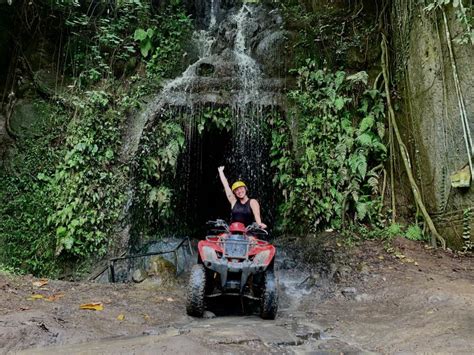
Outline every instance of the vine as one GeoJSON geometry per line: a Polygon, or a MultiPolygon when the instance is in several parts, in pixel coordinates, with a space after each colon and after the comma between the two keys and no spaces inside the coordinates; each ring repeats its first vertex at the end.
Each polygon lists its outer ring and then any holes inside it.
{"type": "Polygon", "coordinates": [[[429,0],[430,2],[425,6],[425,11],[429,12],[437,10],[441,10],[444,14],[446,9],[450,4],[453,7],[456,18],[458,22],[461,26],[463,30],[460,37],[455,40],[458,44],[469,44],[474,45],[474,21],[473,12],[474,8],[471,1],[466,7],[463,3],[463,0],[429,0]]]}

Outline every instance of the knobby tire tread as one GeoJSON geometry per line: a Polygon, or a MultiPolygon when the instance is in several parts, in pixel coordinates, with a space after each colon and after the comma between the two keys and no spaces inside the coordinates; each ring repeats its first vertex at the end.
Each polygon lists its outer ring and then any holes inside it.
{"type": "Polygon", "coordinates": [[[188,315],[198,317],[202,317],[205,309],[205,299],[206,277],[206,271],[203,265],[198,264],[194,265],[191,271],[187,293],[187,305],[186,309],[188,315]]]}

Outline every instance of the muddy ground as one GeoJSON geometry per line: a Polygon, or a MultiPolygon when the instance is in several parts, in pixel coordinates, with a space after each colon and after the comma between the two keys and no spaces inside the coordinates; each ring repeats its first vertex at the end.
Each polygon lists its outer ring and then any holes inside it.
{"type": "Polygon", "coordinates": [[[151,278],[139,284],[116,284],[76,283],[50,280],[41,287],[36,278],[0,275],[0,353],[48,354],[52,353],[83,354],[175,353],[180,354],[213,353],[334,353],[370,352],[385,353],[405,352],[472,353],[474,346],[474,258],[426,248],[423,244],[397,239],[389,251],[379,242],[366,242],[350,250],[339,244],[326,248],[328,262],[319,262],[304,267],[287,253],[281,253],[279,262],[280,308],[276,321],[261,320],[252,305],[245,304],[244,313],[240,304],[233,299],[216,300],[209,307],[206,319],[195,319],[185,314],[185,277],[160,285],[151,278]],[[101,302],[104,310],[82,310],[78,306],[93,302],[101,302]]]}

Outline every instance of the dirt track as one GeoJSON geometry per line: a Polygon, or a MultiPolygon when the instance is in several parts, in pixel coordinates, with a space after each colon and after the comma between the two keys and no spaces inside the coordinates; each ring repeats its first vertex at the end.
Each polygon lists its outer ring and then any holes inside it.
{"type": "Polygon", "coordinates": [[[242,315],[240,305],[228,308],[218,304],[211,305],[210,310],[218,315],[214,319],[193,319],[184,312],[185,280],[179,280],[165,288],[149,281],[139,284],[114,284],[72,283],[50,280],[46,286],[38,287],[33,285],[34,278],[0,276],[0,348],[2,353],[109,353],[175,353],[184,354],[207,353],[238,353],[261,352],[266,353],[345,352],[370,351],[387,353],[406,352],[470,353],[474,347],[474,263],[472,258],[459,258],[449,253],[427,250],[421,245],[399,239],[395,244],[399,258],[385,252],[378,243],[365,243],[348,263],[351,273],[328,280],[308,269],[299,271],[279,270],[281,293],[279,317],[274,321],[263,321],[255,314],[242,315]],[[89,302],[102,302],[105,308],[100,311],[80,310],[78,305],[89,302]],[[43,298],[31,299],[32,294],[40,294],[43,298]]]}

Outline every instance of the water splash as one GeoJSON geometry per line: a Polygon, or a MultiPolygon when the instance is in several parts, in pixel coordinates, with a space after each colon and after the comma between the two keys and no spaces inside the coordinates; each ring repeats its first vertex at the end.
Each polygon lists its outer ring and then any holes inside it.
{"type": "Polygon", "coordinates": [[[211,29],[215,27],[216,23],[215,3],[215,1],[213,0],[211,0],[210,10],[210,23],[209,28],[211,29]]]}
{"type": "Polygon", "coordinates": [[[260,85],[261,77],[261,71],[258,64],[250,55],[250,49],[246,45],[247,40],[245,30],[247,24],[252,20],[251,17],[252,13],[250,8],[244,4],[234,18],[237,26],[236,36],[234,46],[234,51],[236,62],[238,66],[238,73],[241,84],[241,94],[239,99],[239,105],[247,105],[250,101],[258,102],[258,89],[260,85]]]}

